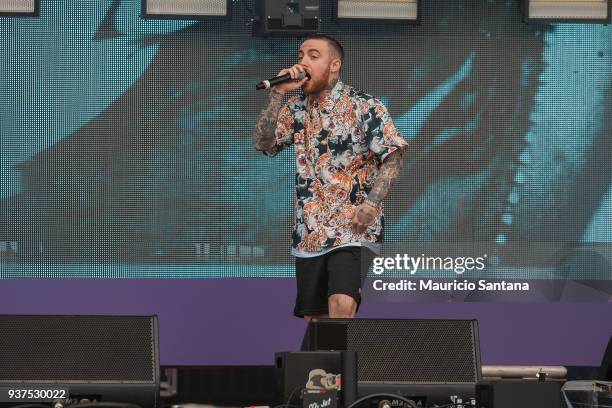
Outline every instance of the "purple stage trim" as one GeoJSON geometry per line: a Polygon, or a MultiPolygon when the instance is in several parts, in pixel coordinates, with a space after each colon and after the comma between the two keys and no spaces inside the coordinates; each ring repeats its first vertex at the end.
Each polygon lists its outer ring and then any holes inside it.
{"type": "MultiPolygon", "coordinates": [[[[292,316],[295,284],[293,279],[235,279],[121,279],[21,279],[0,281],[0,314],[95,314],[158,315],[160,324],[161,365],[272,365],[274,352],[298,349],[305,326],[303,321],[292,316]]],[[[359,317],[475,319],[479,320],[482,364],[525,364],[598,366],[612,331],[612,303],[464,303],[460,302],[436,303],[369,303],[362,304],[359,317]]]]}

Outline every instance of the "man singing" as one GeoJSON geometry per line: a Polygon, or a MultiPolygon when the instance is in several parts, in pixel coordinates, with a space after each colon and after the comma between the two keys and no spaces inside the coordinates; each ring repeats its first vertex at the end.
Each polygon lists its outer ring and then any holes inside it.
{"type": "Polygon", "coordinates": [[[361,272],[361,248],[368,257],[376,251],[382,241],[383,229],[382,201],[387,195],[402,166],[402,156],[408,144],[394,125],[384,105],[372,96],[344,84],[339,78],[344,56],[343,48],[337,40],[325,35],[314,35],[306,39],[299,48],[298,63],[290,68],[281,70],[278,75],[290,74],[292,80],[273,87],[269,95],[269,103],[259,116],[253,135],[254,147],[269,156],[274,156],[285,147],[294,145],[296,164],[295,216],[293,234],[292,253],[296,258],[297,297],[294,314],[309,321],[312,317],[353,318],[361,301],[361,287],[366,274],[361,272]],[[292,98],[283,106],[284,93],[302,88],[303,94],[292,98]]]}

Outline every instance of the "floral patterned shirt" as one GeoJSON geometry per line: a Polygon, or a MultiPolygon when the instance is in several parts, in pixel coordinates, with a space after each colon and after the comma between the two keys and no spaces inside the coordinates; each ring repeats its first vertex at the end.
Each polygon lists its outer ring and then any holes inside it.
{"type": "Polygon", "coordinates": [[[352,232],[352,220],[355,210],[368,195],[377,176],[380,165],[390,153],[407,148],[407,143],[395,126],[384,105],[373,97],[338,81],[330,93],[320,105],[309,101],[306,95],[294,96],[280,109],[275,133],[276,145],[267,155],[274,156],[285,147],[294,145],[296,164],[296,186],[294,200],[295,215],[293,233],[293,250],[299,252],[320,252],[351,243],[363,244],[382,242],[383,216],[381,209],[371,225],[361,235],[352,232]]]}

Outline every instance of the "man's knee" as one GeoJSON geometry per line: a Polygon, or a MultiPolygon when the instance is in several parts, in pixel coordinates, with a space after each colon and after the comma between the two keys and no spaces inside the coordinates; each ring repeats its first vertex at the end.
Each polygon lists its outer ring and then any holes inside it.
{"type": "Polygon", "coordinates": [[[330,296],[328,300],[329,305],[330,317],[335,318],[353,318],[355,315],[357,304],[357,302],[350,296],[342,294],[335,294],[330,296]]]}

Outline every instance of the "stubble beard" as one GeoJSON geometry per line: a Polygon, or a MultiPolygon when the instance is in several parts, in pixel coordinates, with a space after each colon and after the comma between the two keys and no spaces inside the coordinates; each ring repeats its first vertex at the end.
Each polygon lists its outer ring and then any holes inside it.
{"type": "Polygon", "coordinates": [[[330,72],[329,68],[328,68],[322,78],[314,82],[313,83],[311,78],[305,85],[308,85],[307,90],[304,86],[302,87],[304,94],[309,95],[316,95],[321,93],[328,89],[329,84],[330,80],[330,72]]]}

